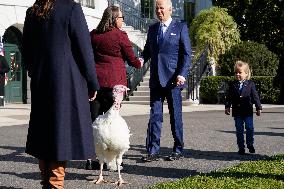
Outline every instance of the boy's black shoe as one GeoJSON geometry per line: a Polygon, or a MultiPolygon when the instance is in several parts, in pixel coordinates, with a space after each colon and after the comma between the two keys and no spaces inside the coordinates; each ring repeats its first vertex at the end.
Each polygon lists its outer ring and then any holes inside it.
{"type": "Polygon", "coordinates": [[[255,153],[255,149],[254,146],[248,146],[249,152],[251,153],[255,153]]]}
{"type": "Polygon", "coordinates": [[[238,152],[239,155],[245,155],[245,149],[244,148],[240,148],[238,152]]]}

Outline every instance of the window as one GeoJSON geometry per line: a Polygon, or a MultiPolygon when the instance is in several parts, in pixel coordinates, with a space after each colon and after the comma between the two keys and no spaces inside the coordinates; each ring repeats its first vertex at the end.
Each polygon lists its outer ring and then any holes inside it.
{"type": "Polygon", "coordinates": [[[141,17],[144,18],[148,18],[150,19],[154,18],[154,0],[141,0],[141,17]]]}
{"type": "Polygon", "coordinates": [[[195,4],[192,2],[188,1],[184,1],[184,18],[189,26],[192,21],[195,15],[194,12],[195,14],[195,4]]]}

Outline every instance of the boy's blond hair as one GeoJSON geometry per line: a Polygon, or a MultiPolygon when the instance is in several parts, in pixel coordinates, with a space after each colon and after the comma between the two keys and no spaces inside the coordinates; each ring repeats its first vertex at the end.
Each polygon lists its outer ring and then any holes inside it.
{"type": "Polygon", "coordinates": [[[251,77],[251,71],[248,63],[244,62],[239,60],[240,61],[236,61],[234,68],[235,73],[236,72],[238,68],[244,67],[245,74],[246,72],[248,74],[246,79],[249,80],[251,77]]]}

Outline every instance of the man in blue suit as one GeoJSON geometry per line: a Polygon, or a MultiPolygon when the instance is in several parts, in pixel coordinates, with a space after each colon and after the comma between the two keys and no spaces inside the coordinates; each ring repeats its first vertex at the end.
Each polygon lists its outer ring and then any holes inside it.
{"type": "Polygon", "coordinates": [[[147,39],[142,55],[145,62],[151,59],[150,68],[150,80],[149,84],[150,90],[150,117],[148,125],[146,144],[146,147],[148,154],[141,159],[146,162],[155,161],[159,159],[160,141],[161,131],[163,119],[163,103],[165,99],[167,100],[170,117],[171,129],[174,140],[173,151],[171,155],[167,157],[167,160],[177,160],[182,157],[183,147],[184,146],[183,139],[182,105],[182,100],[181,91],[184,87],[185,78],[188,74],[191,60],[191,48],[188,30],[186,23],[171,19],[172,11],[172,4],[171,0],[156,0],[156,14],[160,22],[155,23],[149,27],[147,39]]]}

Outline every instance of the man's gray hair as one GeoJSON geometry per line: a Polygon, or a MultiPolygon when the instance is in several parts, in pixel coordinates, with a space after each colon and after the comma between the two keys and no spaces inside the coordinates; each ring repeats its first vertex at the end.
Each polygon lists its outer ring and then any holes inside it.
{"type": "Polygon", "coordinates": [[[166,0],[167,5],[169,5],[169,7],[172,7],[172,1],[170,0],[166,0]]]}
{"type": "MultiPolygon", "coordinates": [[[[172,8],[172,1],[170,0],[164,0],[168,6],[172,8]]],[[[156,1],[157,3],[157,0],[156,1]]]]}

